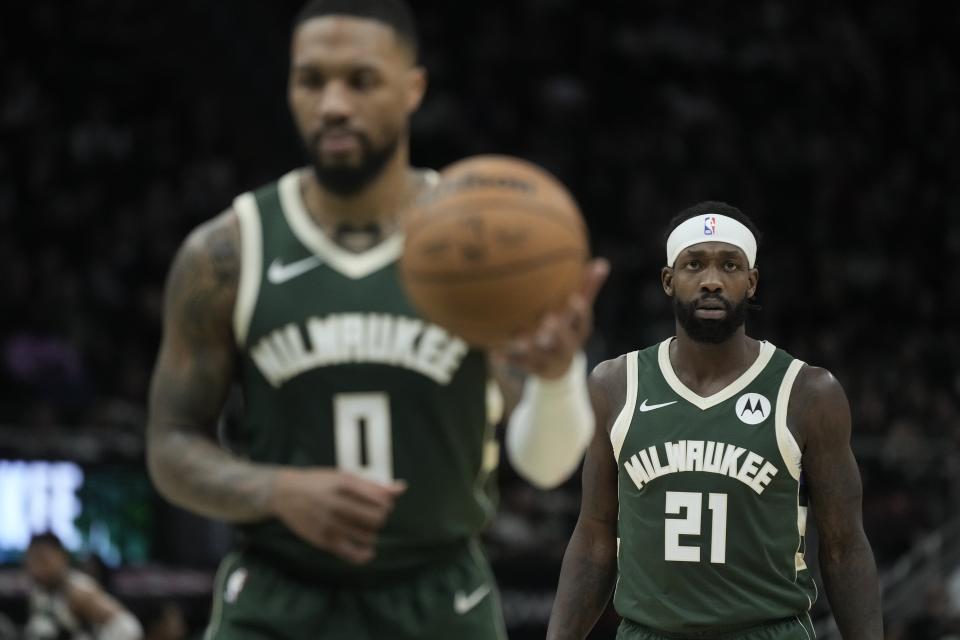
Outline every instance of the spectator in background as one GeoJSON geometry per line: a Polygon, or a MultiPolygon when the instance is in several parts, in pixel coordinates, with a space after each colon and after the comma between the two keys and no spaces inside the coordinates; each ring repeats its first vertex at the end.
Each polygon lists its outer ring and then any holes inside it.
{"type": "Polygon", "coordinates": [[[86,640],[90,638],[105,640],[138,640],[144,637],[138,620],[115,599],[104,591],[92,578],[71,568],[69,554],[57,536],[51,533],[43,533],[33,537],[25,555],[25,568],[33,586],[30,594],[29,617],[24,633],[25,640],[86,640]]]}
{"type": "Polygon", "coordinates": [[[187,626],[182,608],[176,601],[162,601],[150,609],[142,618],[145,631],[144,640],[184,640],[187,636],[187,626]]]}

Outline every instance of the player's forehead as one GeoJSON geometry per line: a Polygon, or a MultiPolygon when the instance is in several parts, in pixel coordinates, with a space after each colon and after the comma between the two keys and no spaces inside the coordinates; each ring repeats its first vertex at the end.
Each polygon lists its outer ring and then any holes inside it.
{"type": "Polygon", "coordinates": [[[392,28],[376,20],[343,15],[330,15],[309,19],[298,26],[294,32],[291,44],[291,68],[322,68],[366,66],[379,67],[401,60],[405,52],[392,28]]]}
{"type": "Polygon", "coordinates": [[[747,262],[748,258],[745,252],[739,247],[730,243],[712,241],[694,244],[682,250],[678,256],[678,261],[684,259],[712,260],[717,259],[736,259],[747,262]]]}

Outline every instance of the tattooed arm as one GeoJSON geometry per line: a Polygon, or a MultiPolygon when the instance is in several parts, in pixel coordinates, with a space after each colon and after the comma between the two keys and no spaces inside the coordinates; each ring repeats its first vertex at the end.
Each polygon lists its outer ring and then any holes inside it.
{"type": "Polygon", "coordinates": [[[820,543],[819,556],[824,586],[839,629],[844,640],[881,640],[883,636],[878,580],[874,557],[862,527],[861,512],[862,485],[859,471],[850,446],[851,420],[847,399],[839,382],[826,370],[808,366],[801,371],[796,382],[789,409],[790,423],[794,425],[803,449],[802,466],[808,484],[811,505],[816,520],[820,543]]]}
{"type": "Polygon", "coordinates": [[[232,317],[239,279],[240,253],[239,220],[231,210],[195,230],[182,246],[172,266],[165,299],[164,336],[151,383],[147,447],[149,473],[160,492],[173,503],[204,516],[232,522],[251,522],[275,516],[299,537],[350,562],[363,563],[374,557],[378,532],[405,487],[402,483],[382,485],[330,467],[298,468],[261,465],[246,461],[221,449],[216,442],[216,425],[236,370],[232,317]]]}
{"type": "Polygon", "coordinates": [[[271,483],[276,470],[244,461],[219,448],[216,439],[216,425],[235,373],[235,352],[232,317],[239,279],[239,224],[235,214],[229,211],[193,231],[179,250],[169,274],[164,305],[163,338],[151,385],[148,424],[148,464],[151,476],[159,491],[173,503],[204,516],[229,521],[251,521],[266,517],[271,483]]]}
{"type": "Polygon", "coordinates": [[[585,460],[582,477],[582,498],[580,515],[563,560],[559,583],[547,633],[548,640],[585,639],[609,602],[617,577],[617,469],[609,436],[609,432],[616,417],[616,407],[622,406],[625,395],[625,357],[599,364],[589,378],[590,394],[597,426],[585,460]]]}

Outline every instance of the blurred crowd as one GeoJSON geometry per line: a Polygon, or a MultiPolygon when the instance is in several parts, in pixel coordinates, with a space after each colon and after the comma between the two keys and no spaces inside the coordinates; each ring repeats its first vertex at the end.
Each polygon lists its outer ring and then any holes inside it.
{"type": "MultiPolygon", "coordinates": [[[[413,160],[436,168],[471,153],[496,152],[526,156],[555,172],[577,196],[590,225],[594,251],[613,260],[613,274],[597,304],[597,331],[589,353],[593,363],[671,335],[673,316],[659,285],[664,225],[674,213],[702,199],[726,200],[748,212],[765,233],[759,260],[761,310],[750,318],[747,330],[835,373],[849,395],[863,476],[865,526],[882,568],[890,565],[923,535],[950,519],[960,496],[960,331],[960,299],[952,292],[960,272],[960,163],[953,158],[960,138],[960,72],[951,48],[960,9],[886,0],[847,6],[842,3],[769,1],[757,3],[611,2],[600,5],[572,0],[526,0],[465,4],[415,1],[432,88],[413,126],[413,160]]],[[[102,427],[140,433],[150,369],[158,345],[163,279],[174,251],[190,228],[227,207],[235,194],[269,181],[303,159],[283,102],[289,21],[300,2],[193,2],[186,6],[115,0],[37,1],[0,9],[0,398],[0,430],[102,427]]],[[[555,569],[578,510],[577,479],[547,497],[526,487],[504,474],[503,512],[491,534],[492,552],[521,574],[524,561],[555,569]]]]}

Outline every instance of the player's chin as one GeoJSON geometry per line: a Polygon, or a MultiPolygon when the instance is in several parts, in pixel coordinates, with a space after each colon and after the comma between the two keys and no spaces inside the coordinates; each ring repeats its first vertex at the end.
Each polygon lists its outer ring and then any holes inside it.
{"type": "Polygon", "coordinates": [[[319,154],[319,164],[320,168],[330,171],[345,170],[353,170],[359,168],[363,162],[362,152],[358,150],[350,150],[352,151],[332,152],[326,152],[319,154]]]}

